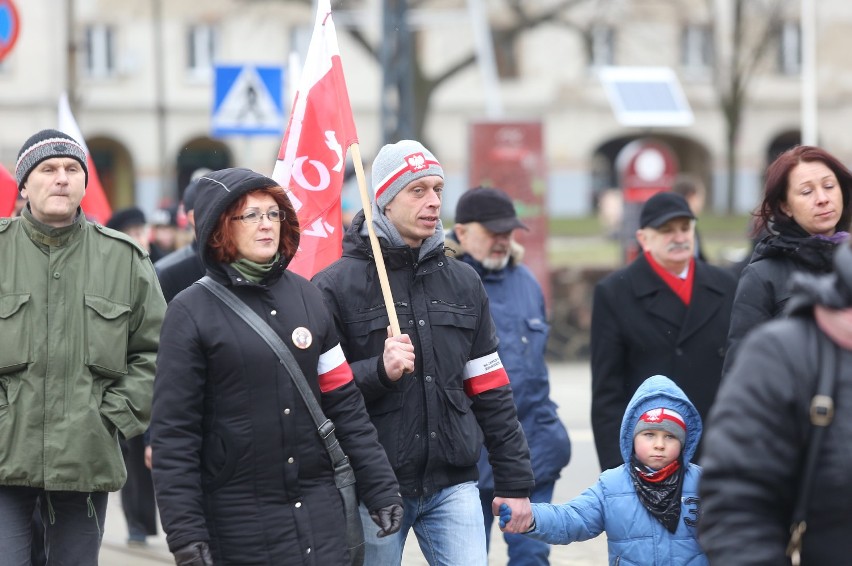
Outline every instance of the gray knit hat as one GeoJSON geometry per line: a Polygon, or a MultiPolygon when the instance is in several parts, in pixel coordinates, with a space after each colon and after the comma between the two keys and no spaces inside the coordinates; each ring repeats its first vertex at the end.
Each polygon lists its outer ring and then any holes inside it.
{"type": "Polygon", "coordinates": [[[59,157],[67,157],[75,159],[80,163],[85,174],[86,186],[88,182],[88,174],[86,153],[80,144],[72,137],[60,131],[52,129],[45,129],[31,136],[23,145],[19,152],[15,169],[16,178],[19,192],[30,173],[39,163],[47,159],[59,157]]]}
{"type": "Polygon", "coordinates": [[[417,141],[409,140],[402,140],[394,144],[388,144],[382,147],[375,159],[372,166],[372,174],[373,186],[376,202],[382,212],[398,193],[410,183],[422,177],[434,175],[444,177],[443,169],[433,154],[417,141]]]}
{"type": "Polygon", "coordinates": [[[658,408],[649,410],[642,414],[634,428],[633,437],[645,430],[663,430],[675,436],[680,442],[682,447],[685,443],[686,435],[686,426],[684,418],[674,410],[665,408],[658,408]]]}

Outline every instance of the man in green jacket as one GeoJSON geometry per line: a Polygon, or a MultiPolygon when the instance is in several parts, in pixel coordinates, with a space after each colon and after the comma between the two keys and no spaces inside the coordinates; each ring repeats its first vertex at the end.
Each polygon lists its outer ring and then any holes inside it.
{"type": "Polygon", "coordinates": [[[80,206],[88,179],[85,150],[71,137],[56,130],[42,130],[26,141],[19,153],[15,171],[20,193],[29,201],[20,218],[0,218],[0,336],[4,339],[0,354],[0,552],[4,564],[29,564],[31,540],[31,518],[38,502],[45,527],[45,545],[50,563],[96,566],[109,492],[118,490],[127,478],[117,440],[142,434],[148,425],[156,356],[165,303],[152,265],[145,251],[123,234],[86,221],[80,206]]]}

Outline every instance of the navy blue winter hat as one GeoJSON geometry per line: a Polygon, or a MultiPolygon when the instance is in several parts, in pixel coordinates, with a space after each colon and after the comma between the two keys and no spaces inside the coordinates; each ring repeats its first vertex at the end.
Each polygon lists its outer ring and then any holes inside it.
{"type": "Polygon", "coordinates": [[[16,178],[19,192],[30,173],[39,163],[47,159],[59,157],[67,157],[75,159],[80,163],[85,174],[85,183],[88,184],[88,174],[86,153],[82,146],[72,137],[60,131],[52,129],[45,129],[33,135],[24,143],[19,152],[15,169],[16,178]]]}

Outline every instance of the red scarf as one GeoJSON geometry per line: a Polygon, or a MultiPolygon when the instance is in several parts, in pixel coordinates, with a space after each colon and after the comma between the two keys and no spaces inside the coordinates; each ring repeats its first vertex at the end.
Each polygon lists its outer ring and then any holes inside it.
{"type": "Polygon", "coordinates": [[[666,270],[654,260],[650,253],[646,251],[644,255],[648,262],[656,273],[688,307],[690,304],[694,278],[695,264],[694,258],[690,259],[687,275],[685,279],[679,277],[666,270]]]}
{"type": "Polygon", "coordinates": [[[638,476],[646,482],[655,483],[661,482],[669,477],[673,474],[680,468],[680,464],[677,459],[665,467],[655,471],[649,472],[642,471],[638,467],[636,470],[638,476]]]}

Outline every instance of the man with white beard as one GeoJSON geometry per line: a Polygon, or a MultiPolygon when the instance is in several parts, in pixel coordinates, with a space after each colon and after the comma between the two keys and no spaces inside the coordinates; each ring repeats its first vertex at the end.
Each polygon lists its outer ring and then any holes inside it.
{"type": "MultiPolygon", "coordinates": [[[[557,406],[549,397],[550,389],[545,354],[548,332],[544,299],[541,287],[532,274],[521,262],[524,249],[513,239],[515,229],[528,229],[518,218],[512,200],[502,190],[490,188],[475,188],[464,193],[457,204],[454,228],[446,244],[447,253],[472,266],[481,278],[489,300],[491,314],[496,326],[499,342],[498,352],[509,377],[519,420],[522,425],[530,449],[535,485],[530,496],[530,502],[551,502],[555,483],[570,458],[571,447],[567,431],[557,416],[557,406]]],[[[510,566],[517,564],[544,566],[548,565],[549,545],[522,535],[506,533],[504,537],[507,543],[510,566]]],[[[480,476],[478,484],[483,510],[487,544],[494,518],[491,503],[494,497],[494,479],[486,451],[482,450],[478,467],[480,476]]]]}

